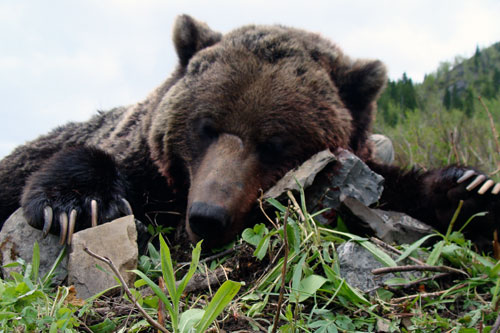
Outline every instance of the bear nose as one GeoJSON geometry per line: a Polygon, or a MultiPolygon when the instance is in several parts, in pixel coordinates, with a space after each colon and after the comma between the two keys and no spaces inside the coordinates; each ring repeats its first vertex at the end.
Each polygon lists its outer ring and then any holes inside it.
{"type": "Polygon", "coordinates": [[[228,225],[229,219],[229,215],[226,210],[222,207],[202,202],[194,202],[191,206],[188,213],[189,225],[192,231],[200,237],[203,238],[212,238],[216,235],[224,231],[228,225]]]}

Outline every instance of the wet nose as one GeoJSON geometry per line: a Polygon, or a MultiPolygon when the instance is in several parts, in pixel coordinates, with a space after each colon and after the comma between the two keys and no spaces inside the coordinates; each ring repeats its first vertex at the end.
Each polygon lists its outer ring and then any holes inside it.
{"type": "Polygon", "coordinates": [[[229,223],[229,216],[226,210],[222,207],[215,205],[202,202],[194,202],[191,206],[188,213],[189,225],[192,231],[201,238],[212,238],[225,230],[229,223]]]}

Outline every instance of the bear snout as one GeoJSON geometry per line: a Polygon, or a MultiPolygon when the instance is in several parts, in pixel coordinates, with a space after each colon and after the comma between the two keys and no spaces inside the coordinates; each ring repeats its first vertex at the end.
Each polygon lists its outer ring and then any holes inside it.
{"type": "Polygon", "coordinates": [[[201,238],[212,238],[218,234],[224,233],[230,222],[230,216],[227,210],[220,206],[210,204],[203,202],[194,202],[189,209],[188,214],[188,221],[191,231],[201,238]]]}

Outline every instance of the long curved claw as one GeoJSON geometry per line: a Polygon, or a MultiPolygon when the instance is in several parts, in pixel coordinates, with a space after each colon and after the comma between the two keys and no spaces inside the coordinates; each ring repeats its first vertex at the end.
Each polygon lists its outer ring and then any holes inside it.
{"type": "Polygon", "coordinates": [[[457,180],[457,183],[462,183],[476,174],[477,173],[473,170],[466,170],[463,175],[457,180]]]}
{"type": "Polygon", "coordinates": [[[494,187],[491,193],[495,195],[498,195],[496,194],[500,193],[500,183],[497,183],[494,187]]]}
{"type": "Polygon", "coordinates": [[[484,183],[478,191],[478,194],[482,195],[488,191],[495,183],[493,180],[489,179],[484,183]]]}
{"type": "Polygon", "coordinates": [[[128,215],[133,215],[133,211],[131,206],[129,202],[124,198],[121,198],[122,203],[124,204],[125,212],[128,215]]]}
{"type": "Polygon", "coordinates": [[[91,203],[91,219],[92,227],[93,227],[97,226],[98,222],[98,215],[97,202],[96,200],[92,200],[91,203]]]}
{"type": "Polygon", "coordinates": [[[486,179],[486,176],[481,174],[482,175],[478,175],[466,188],[467,191],[470,191],[477,187],[480,184],[486,179]]]}
{"type": "Polygon", "coordinates": [[[60,239],[59,243],[60,245],[64,245],[66,240],[66,236],[68,228],[68,215],[64,212],[62,213],[61,213],[59,218],[60,228],[60,239]]]}
{"type": "Polygon", "coordinates": [[[75,224],[76,224],[77,212],[74,208],[70,213],[68,231],[67,240],[67,244],[70,245],[72,241],[72,237],[74,232],[75,224]]]}
{"type": "Polygon", "coordinates": [[[53,211],[51,207],[50,206],[46,206],[44,209],[44,224],[43,228],[42,233],[43,238],[45,238],[49,232],[52,224],[53,218],[53,211]]]}

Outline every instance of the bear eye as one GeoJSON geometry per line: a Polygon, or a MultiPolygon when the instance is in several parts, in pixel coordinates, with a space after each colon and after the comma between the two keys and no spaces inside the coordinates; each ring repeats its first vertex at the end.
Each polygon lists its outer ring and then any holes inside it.
{"type": "Polygon", "coordinates": [[[198,135],[202,141],[206,141],[207,142],[212,141],[218,138],[219,134],[212,120],[210,119],[201,119],[197,121],[195,121],[195,129],[198,135]]]}
{"type": "Polygon", "coordinates": [[[262,143],[258,145],[258,149],[259,155],[261,159],[264,163],[271,164],[279,162],[283,157],[285,153],[286,143],[282,138],[278,137],[273,137],[267,141],[262,143]]]}

